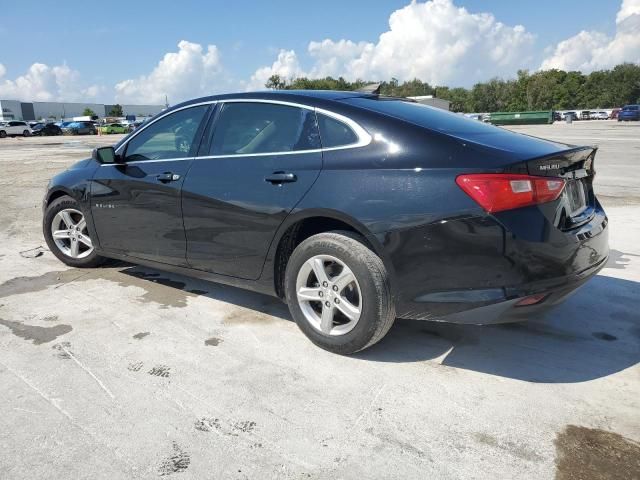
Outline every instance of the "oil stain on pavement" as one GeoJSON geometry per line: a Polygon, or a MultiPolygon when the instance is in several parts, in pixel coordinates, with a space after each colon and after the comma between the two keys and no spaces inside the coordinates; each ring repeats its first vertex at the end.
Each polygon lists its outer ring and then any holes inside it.
{"type": "Polygon", "coordinates": [[[204,344],[207,346],[218,346],[223,340],[219,338],[215,337],[212,337],[204,341],[204,344]]]}
{"type": "Polygon", "coordinates": [[[64,335],[72,331],[72,327],[70,325],[62,324],[50,327],[43,327],[25,324],[21,322],[10,321],[0,318],[0,324],[8,328],[15,335],[28,341],[30,340],[34,345],[38,345],[56,340],[59,336],[64,335]]]}
{"type": "Polygon", "coordinates": [[[611,432],[572,425],[568,425],[556,438],[555,442],[556,450],[556,480],[629,480],[640,479],[640,444],[618,434],[611,432]]]}

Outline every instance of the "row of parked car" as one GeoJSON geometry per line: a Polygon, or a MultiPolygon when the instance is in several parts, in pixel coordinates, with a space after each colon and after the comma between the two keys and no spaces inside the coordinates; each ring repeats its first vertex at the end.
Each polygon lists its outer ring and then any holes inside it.
{"type": "Polygon", "coordinates": [[[574,120],[601,120],[616,119],[619,121],[627,121],[640,120],[640,105],[627,105],[621,108],[613,109],[610,114],[605,111],[590,111],[586,110],[580,111],[555,112],[554,115],[556,121],[565,120],[569,115],[574,120]]]}
{"type": "Polygon", "coordinates": [[[104,134],[126,134],[134,130],[140,126],[143,122],[135,122],[126,124],[118,123],[99,124],[98,122],[88,121],[78,121],[47,123],[41,122],[12,121],[0,122],[0,138],[19,136],[51,136],[67,134],[70,135],[95,135],[99,133],[104,134]]]}

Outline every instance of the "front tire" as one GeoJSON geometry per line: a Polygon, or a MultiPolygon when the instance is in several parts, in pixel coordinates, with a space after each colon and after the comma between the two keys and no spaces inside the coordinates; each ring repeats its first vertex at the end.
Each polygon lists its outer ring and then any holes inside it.
{"type": "Polygon", "coordinates": [[[395,312],[388,273],[381,259],[365,245],[362,237],[343,231],[333,231],[312,236],[301,243],[293,252],[288,262],[285,275],[285,293],[290,312],[301,330],[316,345],[330,352],[347,355],[366,349],[381,340],[391,328],[395,318],[395,312]]]}
{"type": "Polygon", "coordinates": [[[26,137],[28,137],[30,134],[28,130],[24,130],[23,132],[23,136],[26,137]]]}
{"type": "Polygon", "coordinates": [[[77,201],[66,195],[55,200],[46,208],[43,220],[43,231],[46,242],[51,252],[66,265],[78,268],[87,268],[99,266],[105,259],[96,253],[94,245],[88,231],[86,219],[77,201]]]}

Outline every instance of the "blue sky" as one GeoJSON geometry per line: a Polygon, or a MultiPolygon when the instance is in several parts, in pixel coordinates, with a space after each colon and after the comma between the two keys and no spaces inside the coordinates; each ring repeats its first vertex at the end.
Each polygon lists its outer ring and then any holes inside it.
{"type": "MultiPolygon", "coordinates": [[[[229,2],[174,0],[146,2],[38,2],[18,1],[4,2],[0,27],[0,44],[17,46],[0,50],[0,96],[22,93],[54,98],[82,91],[104,101],[122,98],[128,100],[151,100],[160,95],[159,89],[150,96],[140,84],[156,82],[158,88],[173,96],[182,96],[207,90],[216,91],[259,87],[265,72],[289,75],[342,74],[348,78],[361,75],[408,77],[416,76],[439,83],[466,86],[495,75],[512,76],[518,68],[536,69],[543,65],[589,69],[602,66],[588,52],[576,59],[558,50],[561,43],[585,30],[590,37],[575,39],[574,44],[590,43],[593,50],[615,40],[619,26],[615,19],[622,2],[614,0],[546,0],[524,1],[485,0],[438,0],[442,9],[428,8],[423,2],[411,6],[409,1],[334,1],[312,2],[323,7],[309,7],[298,1],[251,2],[240,0],[229,2]],[[189,42],[190,57],[179,63],[186,71],[193,66],[201,72],[197,75],[184,74],[190,88],[177,87],[154,70],[167,53],[181,51],[177,44],[183,40],[189,42]],[[483,36],[477,46],[457,46],[465,51],[451,60],[452,65],[439,74],[433,73],[448,57],[437,57],[436,51],[443,51],[467,35],[471,42],[475,37],[483,36]],[[438,37],[429,38],[430,21],[442,23],[458,22],[449,40],[440,40],[448,32],[440,32],[438,37]],[[421,43],[429,46],[429,57],[416,61],[423,66],[408,68],[405,64],[414,60],[406,53],[421,43]],[[390,15],[399,10],[396,32],[381,46],[380,35],[389,30],[390,15]],[[192,45],[200,45],[205,56],[209,45],[215,46],[215,56],[199,58],[192,45]],[[483,20],[477,14],[493,15],[491,27],[482,31],[483,20]],[[412,29],[413,43],[403,44],[402,31],[406,28],[412,29]],[[332,42],[311,53],[310,43],[328,40],[332,42]],[[50,71],[42,69],[29,76],[33,63],[44,64],[50,71]],[[40,79],[42,75],[43,91],[30,90],[40,79]],[[117,90],[114,86],[127,80],[137,81],[117,90]],[[509,52],[488,52],[499,49],[500,42],[509,52]],[[524,32],[514,30],[518,24],[524,26],[524,32]],[[338,46],[340,39],[350,42],[338,46]],[[468,14],[458,13],[463,6],[468,14]]],[[[639,61],[628,41],[620,57],[628,61],[639,61]]],[[[624,0],[632,10],[640,18],[640,1],[624,0]]],[[[639,28],[637,22],[629,28],[639,28]]]]}

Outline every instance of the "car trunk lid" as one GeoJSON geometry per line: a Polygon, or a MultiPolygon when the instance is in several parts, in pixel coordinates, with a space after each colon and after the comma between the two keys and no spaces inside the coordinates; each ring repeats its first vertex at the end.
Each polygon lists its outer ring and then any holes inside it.
{"type": "Polygon", "coordinates": [[[596,199],[593,189],[593,179],[595,174],[594,163],[597,147],[577,147],[532,159],[526,162],[529,175],[554,177],[564,179],[566,183],[563,193],[557,201],[557,208],[554,214],[554,224],[564,230],[575,228],[587,222],[593,217],[596,199]]]}

